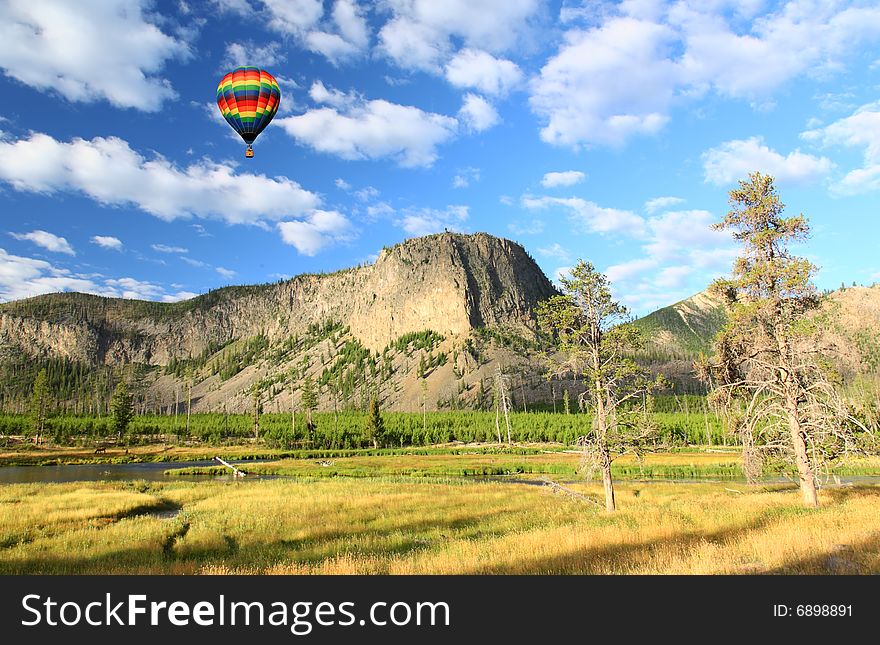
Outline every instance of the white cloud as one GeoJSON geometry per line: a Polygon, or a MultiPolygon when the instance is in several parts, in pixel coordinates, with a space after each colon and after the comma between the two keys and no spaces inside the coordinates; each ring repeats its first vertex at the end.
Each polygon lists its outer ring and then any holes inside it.
{"type": "Polygon", "coordinates": [[[102,236],[96,235],[91,238],[91,242],[103,248],[114,250],[120,250],[123,248],[123,244],[121,240],[113,236],[102,236]]]}
{"type": "Polygon", "coordinates": [[[340,213],[333,211],[316,210],[303,220],[279,222],[277,226],[284,243],[294,246],[301,255],[313,256],[326,247],[334,243],[349,240],[353,235],[353,229],[348,219],[340,213]]]}
{"type": "Polygon", "coordinates": [[[357,199],[361,201],[366,202],[376,198],[380,195],[380,191],[372,186],[368,186],[355,192],[354,194],[357,199]]]}
{"type": "Polygon", "coordinates": [[[74,291],[110,297],[116,297],[173,301],[192,297],[197,294],[185,291],[170,293],[157,284],[128,277],[120,278],[107,278],[94,274],[85,275],[77,274],[43,260],[13,255],[0,248],[0,301],[9,301],[49,293],[65,291],[74,291]]]}
{"type": "Polygon", "coordinates": [[[851,115],[834,122],[827,126],[803,132],[801,137],[807,140],[817,142],[825,146],[839,146],[857,148],[863,148],[863,167],[851,170],[838,182],[832,186],[833,192],[846,195],[858,194],[880,189],[880,102],[874,102],[860,107],[851,115]]]}
{"type": "Polygon", "coordinates": [[[396,212],[395,209],[386,202],[380,202],[375,204],[374,204],[367,207],[367,216],[369,219],[374,221],[379,218],[392,215],[396,212]]]}
{"type": "Polygon", "coordinates": [[[496,96],[502,96],[519,85],[523,77],[522,71],[516,64],[509,60],[497,58],[487,52],[475,49],[466,48],[459,51],[445,66],[445,76],[449,83],[460,88],[474,88],[485,94],[496,96]]]}
{"type": "Polygon", "coordinates": [[[361,50],[365,49],[369,44],[369,27],[362,8],[352,0],[337,0],[332,11],[333,20],[341,35],[349,42],[361,50]]]}
{"type": "Polygon", "coordinates": [[[448,57],[453,46],[452,40],[461,41],[465,47],[482,49],[492,53],[504,52],[516,44],[528,27],[528,19],[536,14],[540,6],[539,0],[509,0],[502,2],[489,0],[387,0],[385,4],[392,12],[392,17],[379,31],[379,50],[401,67],[440,73],[442,61],[448,57]]]}
{"type": "Polygon", "coordinates": [[[332,9],[332,24],[326,22],[321,29],[312,30],[305,35],[305,46],[315,52],[323,55],[334,64],[346,61],[365,52],[369,44],[369,27],[362,10],[357,3],[350,0],[337,0],[332,9]]]}
{"type": "Polygon", "coordinates": [[[548,172],[543,176],[541,184],[546,188],[572,186],[579,183],[585,179],[585,174],[580,171],[569,170],[571,171],[553,172],[548,172]]]}
{"type": "Polygon", "coordinates": [[[531,85],[530,103],[534,111],[547,121],[541,132],[541,138],[550,144],[575,147],[583,143],[592,144],[620,145],[633,134],[653,134],[668,121],[666,112],[673,97],[675,65],[666,57],[674,41],[674,32],[666,26],[629,18],[613,18],[600,27],[589,30],[573,30],[565,33],[565,43],[556,55],[547,62],[531,85]]]}
{"type": "Polygon", "coordinates": [[[409,234],[415,236],[422,236],[447,230],[460,231],[469,216],[469,207],[462,205],[452,205],[443,210],[426,208],[424,209],[407,211],[402,218],[395,223],[409,234]]]}
{"type": "Polygon", "coordinates": [[[319,80],[315,80],[310,88],[309,95],[315,103],[322,103],[330,105],[337,108],[347,108],[363,100],[354,92],[350,92],[346,93],[334,88],[328,88],[319,80]]]}
{"type": "Polygon", "coordinates": [[[237,272],[233,270],[220,266],[215,267],[215,271],[222,276],[228,279],[230,279],[236,276],[237,272]]]}
{"type": "Polygon", "coordinates": [[[348,182],[341,178],[336,178],[335,183],[336,187],[344,191],[350,191],[352,187],[348,182]]]}
{"type": "Polygon", "coordinates": [[[118,107],[154,112],[160,109],[164,102],[177,96],[168,81],[158,76],[168,59],[190,55],[186,43],[165,33],[145,18],[145,8],[152,4],[139,0],[105,0],[101,2],[70,2],[66,0],[8,0],[0,4],[0,67],[10,76],[36,89],[54,91],[74,102],[90,102],[103,99],[118,107]]]}
{"type": "MultiPolygon", "coordinates": [[[[294,38],[305,48],[324,56],[335,65],[348,60],[365,52],[369,46],[370,32],[364,9],[355,0],[336,0],[330,12],[329,16],[325,15],[322,0],[262,0],[270,29],[294,38]]],[[[232,9],[244,16],[249,17],[255,12],[237,2],[232,9]]]]}
{"type": "Polygon", "coordinates": [[[266,68],[270,67],[286,60],[286,56],[282,52],[278,43],[269,43],[264,46],[259,46],[250,41],[243,43],[235,42],[227,44],[223,67],[234,67],[250,65],[266,68]]]}
{"type": "Polygon", "coordinates": [[[282,33],[293,35],[302,35],[317,24],[323,16],[323,9],[322,0],[262,0],[269,18],[269,27],[282,33]]]}
{"type": "Polygon", "coordinates": [[[227,12],[244,13],[253,11],[253,8],[247,0],[209,0],[222,12],[227,12]]]}
{"type": "Polygon", "coordinates": [[[29,241],[51,252],[62,253],[70,255],[75,255],[75,251],[65,238],[53,234],[43,230],[36,230],[26,233],[10,233],[11,236],[18,240],[24,240],[29,241]]]}
{"type": "Polygon", "coordinates": [[[199,268],[203,268],[211,266],[205,262],[198,260],[185,256],[180,256],[180,260],[190,265],[199,268]]]}
{"type": "Polygon", "coordinates": [[[646,270],[655,268],[657,265],[657,261],[651,258],[641,258],[609,266],[604,272],[609,281],[613,284],[631,279],[633,277],[640,274],[646,270]]]}
{"type": "Polygon", "coordinates": [[[526,222],[510,222],[508,225],[508,229],[514,234],[519,236],[530,235],[536,235],[542,233],[545,229],[546,224],[543,220],[537,219],[532,219],[526,222]]]}
{"type": "Polygon", "coordinates": [[[171,246],[163,244],[152,244],[151,247],[154,250],[163,253],[187,254],[190,251],[186,248],[177,246],[171,246]]]}
{"type": "Polygon", "coordinates": [[[452,184],[452,188],[466,188],[470,186],[471,182],[476,182],[480,180],[480,168],[468,167],[461,170],[453,177],[452,184]]]}
{"type": "Polygon", "coordinates": [[[263,175],[236,172],[232,165],[203,160],[182,168],[161,157],[147,159],[129,147],[127,142],[115,137],[86,140],[77,138],[63,143],[43,133],[32,133],[29,138],[16,141],[0,141],[0,179],[9,183],[17,190],[50,194],[62,191],[79,192],[107,206],[134,206],[166,221],[192,216],[219,219],[235,224],[249,224],[299,215],[312,210],[319,204],[319,196],[301,188],[297,183],[284,177],[269,178],[263,175]]]}
{"type": "Polygon", "coordinates": [[[630,211],[603,207],[581,198],[561,198],[545,196],[539,197],[527,195],[521,199],[522,206],[528,209],[542,209],[559,205],[569,211],[569,219],[585,232],[602,234],[619,233],[637,237],[643,234],[645,227],[645,222],[642,217],[630,211]]]}
{"type": "Polygon", "coordinates": [[[72,276],[67,270],[57,268],[48,262],[36,259],[13,255],[0,248],[0,300],[8,301],[56,291],[75,290],[93,293],[100,293],[93,281],[72,276]]]}
{"type": "Polygon", "coordinates": [[[550,246],[537,249],[538,254],[547,257],[554,258],[562,262],[569,262],[571,258],[569,252],[558,243],[555,243],[550,246]]]}
{"type": "Polygon", "coordinates": [[[728,272],[737,253],[737,249],[729,233],[711,229],[715,218],[708,211],[700,210],[669,211],[647,220],[642,248],[645,255],[607,267],[605,272],[622,302],[644,315],[656,307],[672,304],[706,288],[713,279],[728,272]]]}
{"type": "Polygon", "coordinates": [[[316,108],[299,115],[287,117],[275,122],[300,143],[320,152],[331,154],[347,159],[367,159],[394,158],[402,167],[431,166],[437,157],[436,147],[454,137],[458,124],[453,118],[380,99],[367,101],[358,101],[346,106],[316,108]]]}
{"type": "MultiPolygon", "coordinates": [[[[564,34],[564,43],[531,83],[531,109],[546,122],[540,134],[547,143],[577,148],[582,145],[620,145],[635,135],[656,133],[669,119],[673,107],[710,93],[748,101],[756,110],[773,106],[773,93],[795,78],[806,75],[825,79],[844,71],[846,62],[860,46],[880,41],[880,5],[862,2],[795,0],[782,3],[753,2],[746,11],[740,2],[682,0],[678,2],[628,2],[589,9],[589,28],[573,27],[564,34]]],[[[582,17],[580,9],[566,14],[582,17]]]]}
{"type": "Polygon", "coordinates": [[[494,107],[485,99],[478,95],[469,93],[464,96],[463,104],[458,114],[459,118],[467,129],[472,132],[480,132],[489,129],[500,122],[500,118],[494,107]]]}
{"type": "Polygon", "coordinates": [[[740,179],[746,179],[749,173],[757,171],[774,176],[778,181],[796,183],[806,183],[815,181],[830,172],[833,166],[832,162],[827,158],[810,155],[796,150],[785,156],[768,147],[761,137],[752,137],[745,140],[736,140],[728,141],[703,153],[702,160],[706,181],[718,185],[725,185],[740,179]]]}
{"type": "Polygon", "coordinates": [[[190,291],[182,290],[172,294],[166,294],[162,296],[162,302],[178,302],[184,300],[188,300],[192,298],[197,297],[199,294],[190,291]]]}
{"type": "Polygon", "coordinates": [[[646,212],[652,214],[657,211],[664,209],[670,206],[676,205],[686,201],[682,198],[671,196],[662,196],[660,197],[654,198],[647,201],[644,206],[646,212]]]}
{"type": "Polygon", "coordinates": [[[731,258],[730,253],[732,248],[730,234],[725,231],[717,231],[711,228],[716,218],[709,212],[704,210],[689,210],[685,211],[670,211],[648,220],[649,240],[644,246],[650,256],[662,262],[666,262],[682,256],[696,258],[698,268],[711,268],[716,269],[729,265],[731,258]],[[702,250],[719,251],[719,255],[715,257],[699,254],[702,250]]]}

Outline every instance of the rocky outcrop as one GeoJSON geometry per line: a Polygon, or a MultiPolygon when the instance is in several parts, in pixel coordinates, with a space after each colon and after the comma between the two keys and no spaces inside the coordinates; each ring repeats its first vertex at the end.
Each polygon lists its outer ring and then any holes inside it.
{"type": "Polygon", "coordinates": [[[325,275],[304,275],[276,284],[220,289],[181,303],[151,303],[104,298],[79,294],[53,294],[0,305],[0,344],[36,357],[59,356],[86,362],[111,364],[133,362],[156,365],[197,355],[209,347],[263,334],[272,342],[303,333],[310,324],[331,321],[347,325],[356,339],[373,351],[380,351],[391,341],[407,333],[430,329],[447,336],[465,335],[476,327],[502,325],[526,330],[533,327],[533,305],[555,293],[551,284],[521,245],[485,234],[465,235],[447,233],[413,239],[383,250],[374,264],[325,275]]]}

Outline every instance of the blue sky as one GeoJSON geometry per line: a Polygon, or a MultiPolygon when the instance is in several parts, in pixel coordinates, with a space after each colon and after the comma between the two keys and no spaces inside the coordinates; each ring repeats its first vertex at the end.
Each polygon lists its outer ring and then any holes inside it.
{"type": "Polygon", "coordinates": [[[550,277],[584,257],[610,276],[617,295],[638,315],[698,292],[729,269],[735,250],[727,236],[708,228],[727,211],[727,192],[753,169],[773,174],[790,213],[809,216],[814,237],[799,250],[821,267],[816,280],[821,288],[880,280],[878,193],[880,189],[880,9],[875,2],[812,1],[542,2],[535,0],[192,0],[149,2],[145,0],[11,0],[0,4],[0,213],[0,300],[62,290],[171,301],[224,285],[255,283],[371,262],[383,246],[444,229],[500,235],[522,242],[550,277]],[[237,64],[255,64],[275,74],[282,88],[281,110],[255,144],[255,159],[244,159],[244,145],[221,118],[214,99],[218,81],[237,64]]]}

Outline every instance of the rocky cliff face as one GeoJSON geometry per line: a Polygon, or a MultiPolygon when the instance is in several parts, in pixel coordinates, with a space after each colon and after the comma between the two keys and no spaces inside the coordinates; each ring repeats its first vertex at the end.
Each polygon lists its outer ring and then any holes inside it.
{"type": "Polygon", "coordinates": [[[352,336],[369,349],[377,353],[399,336],[429,329],[448,337],[467,335],[473,328],[502,325],[523,330],[533,327],[532,310],[537,302],[555,293],[552,285],[522,247],[513,242],[484,234],[464,235],[447,233],[410,240],[383,251],[375,264],[326,275],[303,275],[279,284],[222,289],[179,304],[149,303],[100,298],[81,294],[52,294],[0,306],[0,347],[7,352],[21,352],[34,357],[62,357],[90,363],[138,363],[161,366],[240,339],[263,335],[272,343],[303,333],[310,324],[332,321],[349,327],[352,336]]]}

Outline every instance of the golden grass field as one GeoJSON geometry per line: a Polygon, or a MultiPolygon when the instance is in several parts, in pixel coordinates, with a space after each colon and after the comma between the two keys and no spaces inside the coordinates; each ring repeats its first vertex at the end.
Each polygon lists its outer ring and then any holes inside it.
{"type": "MultiPolygon", "coordinates": [[[[613,515],[536,485],[429,478],[337,478],[221,482],[13,484],[0,486],[0,573],[147,574],[308,573],[449,574],[595,574],[880,573],[880,486],[823,488],[821,509],[803,509],[796,489],[782,486],[751,487],[729,483],[619,483],[619,511],[613,515]]],[[[571,487],[598,499],[600,484],[582,483],[571,487]]]]}

